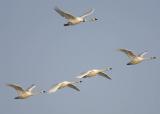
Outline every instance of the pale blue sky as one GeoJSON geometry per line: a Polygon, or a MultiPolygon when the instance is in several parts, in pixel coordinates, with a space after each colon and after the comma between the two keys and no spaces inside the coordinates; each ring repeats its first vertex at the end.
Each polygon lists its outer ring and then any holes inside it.
{"type": "Polygon", "coordinates": [[[0,85],[1,91],[0,114],[50,114],[101,114],[160,114],[160,82],[160,60],[146,61],[136,66],[127,66],[126,64],[129,60],[125,55],[117,51],[117,48],[127,48],[137,53],[147,50],[149,51],[148,56],[160,56],[160,14],[160,0],[154,0],[86,0],[4,0],[0,0],[0,64],[0,85]],[[25,88],[32,84],[37,84],[37,91],[41,89],[48,89],[52,85],[58,82],[66,80],[72,80],[80,73],[95,68],[101,68],[109,66],[113,68],[113,70],[107,73],[112,76],[112,81],[101,77],[86,79],[82,84],[76,85],[81,89],[80,93],[71,89],[65,89],[58,91],[55,94],[35,96],[25,100],[18,100],[12,99],[17,95],[15,91],[5,86],[6,83],[16,83],[23,86],[25,88]],[[55,6],[57,6],[78,16],[84,13],[87,9],[94,8],[96,12],[90,17],[96,17],[100,20],[94,23],[86,23],[70,27],[64,27],[63,25],[67,21],[61,17],[53,10],[55,6]]]}

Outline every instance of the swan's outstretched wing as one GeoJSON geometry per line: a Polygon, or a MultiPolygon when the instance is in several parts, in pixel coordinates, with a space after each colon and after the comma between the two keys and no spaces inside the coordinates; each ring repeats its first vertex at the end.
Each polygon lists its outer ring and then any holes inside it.
{"type": "Polygon", "coordinates": [[[76,86],[72,84],[68,84],[68,88],[69,87],[78,91],[80,91],[80,89],[76,87],[76,86]]]}
{"type": "Polygon", "coordinates": [[[90,15],[94,12],[94,9],[91,9],[85,13],[81,16],[80,17],[84,18],[90,15]]]}
{"type": "Polygon", "coordinates": [[[103,72],[101,72],[97,73],[101,76],[102,76],[111,80],[111,77],[103,72]]]}
{"type": "Polygon", "coordinates": [[[63,17],[65,17],[67,19],[75,19],[75,16],[72,15],[62,10],[57,7],[55,7],[55,11],[63,17]]]}
{"type": "Polygon", "coordinates": [[[48,91],[48,93],[53,93],[57,91],[59,88],[60,90],[60,84],[55,84],[57,85],[53,85],[48,91]]]}
{"type": "Polygon", "coordinates": [[[85,76],[87,76],[89,72],[83,72],[83,74],[82,72],[79,76],[75,77],[80,79],[81,78],[85,78],[85,76]]]}
{"type": "Polygon", "coordinates": [[[28,89],[27,87],[27,91],[31,92],[36,86],[34,85],[36,84],[32,84],[28,89]]]}
{"type": "Polygon", "coordinates": [[[142,57],[148,53],[148,51],[144,51],[146,52],[142,52],[141,54],[138,55],[141,57],[142,57]]]}
{"type": "Polygon", "coordinates": [[[25,92],[22,87],[18,86],[20,85],[12,84],[8,84],[6,85],[15,89],[19,95],[23,92],[25,92]]]}
{"type": "Polygon", "coordinates": [[[132,51],[125,49],[120,49],[118,50],[126,54],[129,58],[133,58],[137,56],[138,55],[135,55],[132,51]]]}

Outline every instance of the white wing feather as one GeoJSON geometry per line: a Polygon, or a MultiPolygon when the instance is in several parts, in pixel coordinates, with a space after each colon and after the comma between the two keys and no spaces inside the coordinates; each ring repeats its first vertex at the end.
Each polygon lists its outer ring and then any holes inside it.
{"type": "Polygon", "coordinates": [[[59,89],[60,85],[58,84],[56,85],[55,85],[47,91],[49,92],[47,93],[53,93],[57,91],[59,89]]]}
{"type": "Polygon", "coordinates": [[[90,15],[94,12],[94,9],[90,9],[90,10],[86,12],[86,13],[79,17],[84,18],[90,15]]]}
{"type": "Polygon", "coordinates": [[[60,15],[63,17],[65,17],[67,19],[74,19],[76,18],[72,15],[64,11],[57,7],[55,7],[55,11],[60,15]]]}
{"type": "Polygon", "coordinates": [[[30,92],[36,87],[35,84],[32,85],[26,90],[30,92]]]}
{"type": "Polygon", "coordinates": [[[78,79],[83,78],[88,75],[89,72],[84,72],[86,73],[80,73],[82,74],[78,76],[75,78],[80,78],[78,79]]]}
{"type": "Polygon", "coordinates": [[[146,51],[144,52],[138,55],[142,57],[148,53],[148,51],[146,51]]]}

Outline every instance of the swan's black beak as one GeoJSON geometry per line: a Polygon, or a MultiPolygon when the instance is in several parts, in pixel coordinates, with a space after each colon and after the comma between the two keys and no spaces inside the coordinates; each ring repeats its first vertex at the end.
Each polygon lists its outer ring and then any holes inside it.
{"type": "Polygon", "coordinates": [[[98,20],[96,17],[95,20],[98,20]]]}
{"type": "Polygon", "coordinates": [[[152,57],[152,59],[156,59],[158,57],[152,57]]]}
{"type": "Polygon", "coordinates": [[[112,69],[110,66],[109,70],[113,70],[112,69]]]}

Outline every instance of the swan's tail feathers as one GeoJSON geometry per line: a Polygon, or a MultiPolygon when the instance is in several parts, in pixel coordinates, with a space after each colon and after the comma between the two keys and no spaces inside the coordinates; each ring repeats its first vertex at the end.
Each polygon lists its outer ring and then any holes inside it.
{"type": "Polygon", "coordinates": [[[68,23],[66,24],[63,25],[65,26],[69,26],[71,24],[68,23]]]}

